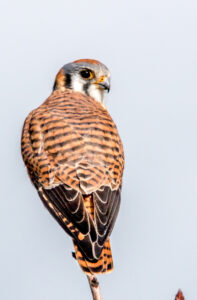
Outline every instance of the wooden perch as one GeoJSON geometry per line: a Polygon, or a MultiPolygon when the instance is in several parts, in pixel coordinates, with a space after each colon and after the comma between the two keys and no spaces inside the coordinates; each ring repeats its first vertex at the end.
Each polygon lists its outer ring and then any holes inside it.
{"type": "Polygon", "coordinates": [[[101,291],[99,285],[99,283],[97,279],[94,275],[90,276],[87,275],[87,276],[91,290],[93,298],[93,300],[101,300],[103,299],[101,295],[101,291]]]}
{"type": "MultiPolygon", "coordinates": [[[[87,276],[89,283],[93,298],[93,300],[103,300],[103,299],[101,295],[101,291],[99,285],[99,283],[97,279],[94,275],[90,276],[87,275],[87,276]]],[[[181,290],[179,289],[176,295],[175,300],[185,300],[184,296],[181,290]]]]}
{"type": "Polygon", "coordinates": [[[184,296],[181,290],[180,289],[176,295],[175,300],[185,300],[184,296]]]}

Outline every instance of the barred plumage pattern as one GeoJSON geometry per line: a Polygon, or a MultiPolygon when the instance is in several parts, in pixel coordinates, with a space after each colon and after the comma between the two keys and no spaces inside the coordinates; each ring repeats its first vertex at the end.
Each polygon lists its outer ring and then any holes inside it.
{"type": "Polygon", "coordinates": [[[31,112],[25,122],[22,137],[22,154],[31,179],[38,191],[43,203],[67,233],[73,238],[76,252],[76,257],[85,273],[102,273],[110,271],[113,266],[109,238],[119,209],[120,201],[120,194],[124,164],[123,147],[116,127],[108,112],[102,105],[86,95],[70,90],[63,91],[57,90],[39,107],[31,112]]]}

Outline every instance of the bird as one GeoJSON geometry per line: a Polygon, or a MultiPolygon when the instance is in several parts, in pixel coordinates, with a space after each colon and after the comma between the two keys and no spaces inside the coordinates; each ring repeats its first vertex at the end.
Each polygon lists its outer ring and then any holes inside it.
{"type": "Polygon", "coordinates": [[[110,73],[108,68],[102,63],[94,59],[80,59],[64,65],[56,75],[51,95],[37,108],[30,112],[24,123],[21,140],[21,152],[28,174],[44,205],[67,234],[72,238],[74,246],[73,255],[86,275],[110,273],[113,269],[113,261],[110,240],[110,236],[118,214],[121,200],[122,179],[124,167],[124,156],[123,145],[116,126],[107,109],[104,101],[105,95],[110,89],[110,73]]]}

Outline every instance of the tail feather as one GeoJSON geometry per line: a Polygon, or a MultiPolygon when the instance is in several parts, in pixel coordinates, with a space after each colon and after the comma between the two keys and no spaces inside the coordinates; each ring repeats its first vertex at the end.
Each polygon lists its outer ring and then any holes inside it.
{"type": "MultiPolygon", "coordinates": [[[[97,260],[91,261],[84,257],[83,253],[80,250],[77,244],[73,240],[74,244],[75,252],[75,256],[79,264],[82,269],[87,275],[98,274],[109,273],[113,271],[113,264],[112,253],[109,239],[107,239],[105,243],[99,259],[97,260]]],[[[92,195],[88,195],[84,196],[84,203],[87,210],[87,211],[92,218],[93,221],[94,219],[94,204],[92,195]]]]}
{"type": "Polygon", "coordinates": [[[113,264],[112,253],[110,244],[110,240],[109,239],[105,242],[100,258],[96,261],[92,261],[92,262],[87,260],[74,241],[75,255],[78,262],[83,271],[88,275],[97,274],[109,273],[113,271],[113,264]]]}

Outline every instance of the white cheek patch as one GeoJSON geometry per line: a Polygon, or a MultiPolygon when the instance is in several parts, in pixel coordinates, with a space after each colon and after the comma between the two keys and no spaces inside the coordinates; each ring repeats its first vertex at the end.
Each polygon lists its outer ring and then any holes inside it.
{"type": "Polygon", "coordinates": [[[72,89],[77,92],[82,92],[80,93],[86,94],[102,104],[103,104],[104,94],[104,90],[100,89],[99,89],[97,85],[91,82],[88,88],[86,93],[86,91],[84,88],[87,82],[82,79],[78,74],[74,74],[72,80],[72,89]]]}
{"type": "Polygon", "coordinates": [[[88,92],[89,96],[93,98],[97,101],[101,103],[103,103],[104,93],[104,91],[99,89],[95,84],[91,84],[88,89],[88,92]]]}
{"type": "Polygon", "coordinates": [[[75,91],[79,92],[84,93],[84,88],[83,90],[84,83],[82,79],[77,75],[74,75],[72,81],[72,89],[75,91]]]}

